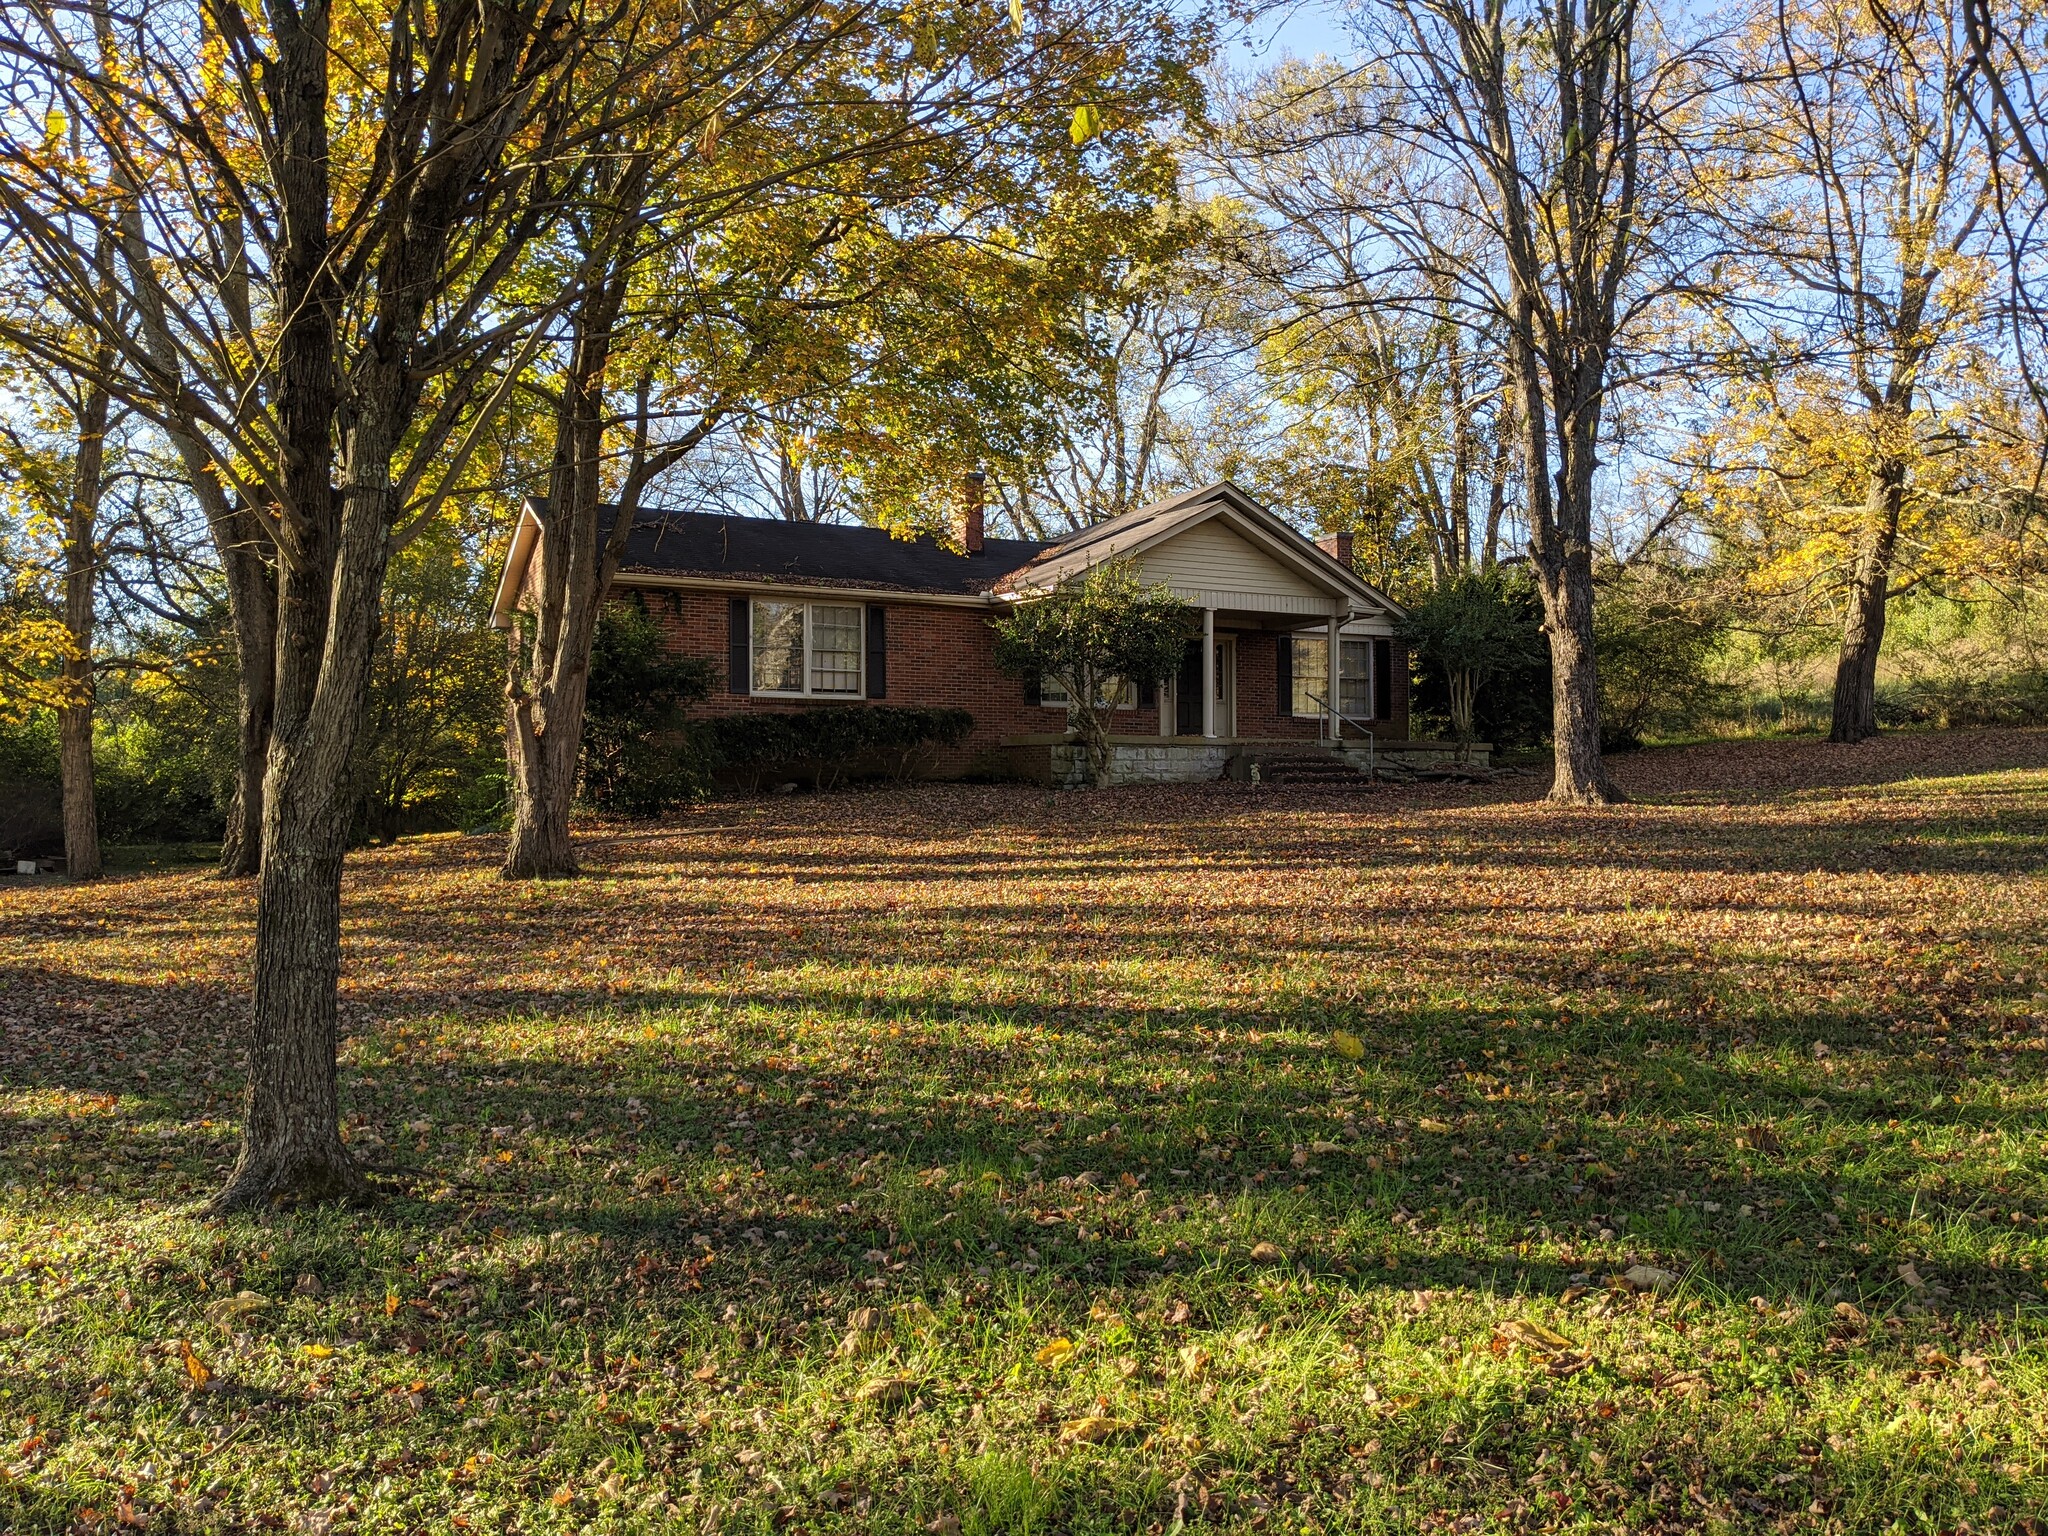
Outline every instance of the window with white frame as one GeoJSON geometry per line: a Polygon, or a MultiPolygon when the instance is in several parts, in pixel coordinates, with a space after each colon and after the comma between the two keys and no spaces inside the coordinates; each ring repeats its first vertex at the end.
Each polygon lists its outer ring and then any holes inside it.
{"type": "MultiPolygon", "coordinates": [[[[1290,713],[1298,717],[1313,717],[1325,713],[1328,692],[1327,636],[1297,633],[1292,640],[1292,694],[1290,713]]],[[[1355,720],[1371,719],[1371,640],[1340,637],[1339,712],[1355,720]]]]}
{"type": "MultiPolygon", "coordinates": [[[[1040,702],[1045,707],[1066,708],[1070,702],[1070,695],[1062,683],[1048,676],[1041,681],[1040,702]]],[[[1138,689],[1134,683],[1122,680],[1114,680],[1115,708],[1119,710],[1134,709],[1138,706],[1138,689]]],[[[1105,687],[1104,693],[1107,697],[1113,691],[1105,687]]]]}
{"type": "Polygon", "coordinates": [[[752,682],[756,694],[800,696],[821,695],[859,696],[863,685],[863,607],[855,605],[755,599],[751,604],[752,682]]]}
{"type": "Polygon", "coordinates": [[[1353,720],[1367,720],[1372,718],[1370,675],[1372,647],[1369,640],[1340,638],[1339,711],[1353,720]]]}

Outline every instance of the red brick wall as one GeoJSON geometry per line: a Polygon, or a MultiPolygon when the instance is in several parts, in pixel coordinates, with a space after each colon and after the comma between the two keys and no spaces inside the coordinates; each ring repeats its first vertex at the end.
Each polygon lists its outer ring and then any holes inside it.
{"type": "MultiPolygon", "coordinates": [[[[1301,718],[1285,713],[1286,700],[1279,695],[1277,634],[1249,633],[1238,635],[1238,731],[1240,735],[1315,739],[1321,731],[1315,718],[1301,718]]],[[[1408,658],[1405,648],[1396,643],[1391,645],[1390,715],[1385,722],[1371,721],[1377,738],[1398,741],[1408,738],[1409,697],[1408,658]]]]}
{"type": "Polygon", "coordinates": [[[1319,736],[1319,722],[1312,718],[1297,718],[1286,712],[1288,701],[1279,694],[1277,634],[1256,632],[1237,635],[1237,726],[1239,735],[1314,740],[1319,736]]]}
{"type": "MultiPolygon", "coordinates": [[[[957,775],[981,767],[1001,771],[1007,763],[994,757],[1001,740],[1021,735],[1064,731],[1065,711],[1029,703],[1023,682],[1000,672],[993,661],[994,637],[986,612],[964,607],[887,602],[887,694],[878,700],[818,698],[788,699],[733,694],[727,685],[729,598],[747,593],[643,588],[648,612],[668,633],[675,652],[710,660],[719,681],[697,712],[707,714],[782,711],[870,703],[915,707],[958,707],[974,716],[974,729],[962,747],[943,753],[933,771],[957,775]]],[[[1117,731],[1151,736],[1159,731],[1156,707],[1118,712],[1117,731]]]]}
{"type": "MultiPolygon", "coordinates": [[[[1023,683],[998,671],[993,658],[994,636],[986,612],[966,607],[889,602],[887,608],[887,696],[879,701],[844,699],[850,707],[869,702],[904,706],[959,707],[974,715],[975,727],[964,746],[943,754],[933,771],[955,775],[981,768],[1001,771],[1006,765],[996,751],[1006,738],[1064,730],[1064,711],[1028,703],[1023,683]]],[[[733,694],[727,685],[729,599],[744,592],[641,588],[649,615],[667,632],[674,652],[710,661],[719,682],[698,712],[712,714],[808,709],[843,701],[826,698],[796,700],[733,694]]],[[[1276,635],[1251,631],[1237,636],[1238,735],[1315,740],[1319,722],[1278,712],[1276,635]]],[[[1408,688],[1405,652],[1394,650],[1393,721],[1379,733],[1387,740],[1407,736],[1408,688]]],[[[1157,707],[1118,712],[1117,733],[1156,737],[1160,726],[1157,707]]],[[[629,577],[617,583],[621,591],[634,590],[629,577]]]]}

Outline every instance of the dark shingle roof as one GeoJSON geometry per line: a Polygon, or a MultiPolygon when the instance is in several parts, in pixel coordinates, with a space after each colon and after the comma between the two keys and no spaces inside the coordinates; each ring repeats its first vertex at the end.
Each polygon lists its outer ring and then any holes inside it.
{"type": "MultiPolygon", "coordinates": [[[[621,574],[636,572],[971,596],[988,592],[1004,577],[1051,547],[1044,541],[989,539],[979,555],[956,554],[927,536],[903,541],[880,529],[695,512],[643,510],[628,543],[621,574]]],[[[605,509],[600,518],[600,539],[609,535],[616,509],[605,509]]]]}

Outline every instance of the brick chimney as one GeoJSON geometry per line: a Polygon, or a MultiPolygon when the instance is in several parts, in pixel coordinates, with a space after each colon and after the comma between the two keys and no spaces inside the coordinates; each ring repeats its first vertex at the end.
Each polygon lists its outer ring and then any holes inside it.
{"type": "Polygon", "coordinates": [[[984,472],[977,470],[966,474],[964,478],[964,515],[963,544],[968,555],[977,555],[983,552],[985,539],[985,521],[984,498],[986,477],[984,472]]]}
{"type": "Polygon", "coordinates": [[[1317,538],[1316,543],[1320,548],[1348,570],[1354,569],[1354,536],[1352,531],[1344,530],[1317,538]]]}

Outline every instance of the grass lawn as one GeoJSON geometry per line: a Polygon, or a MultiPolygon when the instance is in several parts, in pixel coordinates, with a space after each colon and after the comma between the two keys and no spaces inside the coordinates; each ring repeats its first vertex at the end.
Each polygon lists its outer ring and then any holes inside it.
{"type": "Polygon", "coordinates": [[[0,1531],[614,1532],[2042,1531],[2048,1491],[2048,732],[1678,748],[1621,762],[1637,803],[1608,813],[1541,806],[1540,783],[1328,792],[1227,785],[1078,794],[949,786],[714,805],[662,826],[586,828],[587,880],[530,888],[499,881],[495,838],[419,839],[350,861],[342,1058],[349,1134],[382,1192],[372,1209],[208,1223],[188,1214],[232,1158],[250,893],[187,868],[0,890],[0,1531]]]}

